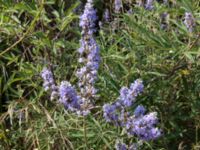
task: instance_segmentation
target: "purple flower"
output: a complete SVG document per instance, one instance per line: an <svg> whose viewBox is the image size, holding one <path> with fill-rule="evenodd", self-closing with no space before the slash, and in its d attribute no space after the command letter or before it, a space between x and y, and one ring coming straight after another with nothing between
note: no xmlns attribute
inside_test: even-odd
<svg viewBox="0 0 200 150"><path fill-rule="evenodd" d="M138 79L133 83L130 86L130 88L124 87L122 87L120 91L120 95L116 102L115 102L112 104L105 104L103 108L104 114L104 118L105 118L107 122L111 122L115 124L116 125L125 126L127 118L130 116L130 112L127 112L126 109L127 107L131 107L134 103L135 102L135 98L143 91L143 86L142 81ZM139 113L138 109L136 113Z"/></svg>
<svg viewBox="0 0 200 150"><path fill-rule="evenodd" d="M158 121L157 117L157 113L155 112L151 112L151 113L144 115L136 117L132 116L133 117L129 117L127 122L126 127L128 134L133 135L137 135L140 139L148 141L148 140L152 140L158 138L161 134L161 130L156 127L155 127Z"/></svg>
<svg viewBox="0 0 200 150"><path fill-rule="evenodd" d="M42 72L41 73L41 77L42 77L44 81L43 85L45 90L46 91L52 88L51 87L53 84L54 86L54 81L52 72L48 69L47 68L43 68Z"/></svg>
<svg viewBox="0 0 200 150"><path fill-rule="evenodd" d="M193 32L194 28L196 24L195 25L195 20L192 14L193 13L186 12L185 15L184 23L187 28L189 32Z"/></svg>
<svg viewBox="0 0 200 150"><path fill-rule="evenodd" d="M115 149L118 150L127 150L127 145L126 144L121 142L122 141L117 141L115 145Z"/></svg>
<svg viewBox="0 0 200 150"><path fill-rule="evenodd" d="M133 15L133 9L131 7L127 12L127 14L131 15L132 13Z"/></svg>
<svg viewBox="0 0 200 150"><path fill-rule="evenodd" d="M123 126L125 125L125 119L126 121L128 116L129 118L130 114L130 113L125 111L126 108L132 106L135 101L135 99L143 90L143 86L144 88L142 81L138 79L133 83L130 86L130 88L124 87L122 87L120 91L120 95L116 102L115 102L112 104L105 104L103 108L104 114L104 118L105 118L107 122L112 122L115 124Z"/></svg>
<svg viewBox="0 0 200 150"><path fill-rule="evenodd" d="M134 143L129 146L122 142L123 141L117 140L116 139L115 149L118 150L138 150L139 146L143 144L139 141L138 143Z"/></svg>
<svg viewBox="0 0 200 150"><path fill-rule="evenodd" d="M135 82L131 84L130 89L130 91L134 97L137 97L142 91L143 93L144 86L142 80L138 79L136 80L135 81Z"/></svg>
<svg viewBox="0 0 200 150"><path fill-rule="evenodd" d="M120 91L120 96L118 100L122 105L128 107L132 106L135 101L135 98L142 92L144 87L142 81L138 79L139 80L137 80L133 83L131 84L129 89L126 87L122 87Z"/></svg>
<svg viewBox="0 0 200 150"><path fill-rule="evenodd" d="M145 7L147 10L152 10L154 8L153 4L154 0L147 0Z"/></svg>
<svg viewBox="0 0 200 150"><path fill-rule="evenodd" d="M83 62L85 65L77 71L77 77L79 78L80 84L80 85L84 85L91 84L89 85L93 86L94 82L97 78L97 71L99 67L100 57L99 52L99 48L95 40L92 38L91 40L87 42L87 50L85 46L84 51L85 51L84 55L79 59L84 60Z"/></svg>
<svg viewBox="0 0 200 150"><path fill-rule="evenodd" d="M115 10L115 13L119 13L121 8L122 8L122 1L120 0L115 0L114 4L115 8L114 6Z"/></svg>
<svg viewBox="0 0 200 150"><path fill-rule="evenodd" d="M80 103L79 105L80 98L77 94L75 89L74 88L70 83L66 81L62 81L59 87L59 97L60 95L59 101L64 105L65 109L69 110L74 112L80 109Z"/></svg>
<svg viewBox="0 0 200 150"><path fill-rule="evenodd" d="M85 6L84 12L83 13L80 17L80 24L79 24L82 29L82 34L85 35L83 34L88 34L92 35L95 31L96 33L95 22L96 22L98 18L96 14L96 10L93 7L93 0L87 0L87 2Z"/></svg>
<svg viewBox="0 0 200 150"><path fill-rule="evenodd" d="M41 77L43 78L43 86L45 90L46 91L50 90L51 94L51 100L55 99L56 97L57 99L58 93L58 88L55 84L54 77L53 79L53 74L50 69L49 69L45 67L45 69L44 67L41 73Z"/></svg>
<svg viewBox="0 0 200 150"><path fill-rule="evenodd" d="M167 23L169 15L167 12L165 12L160 15L161 23L161 29L164 29L162 30L167 29L168 25L168 21Z"/></svg>
<svg viewBox="0 0 200 150"><path fill-rule="evenodd" d="M139 105L138 105L135 110L134 113L135 116L138 117L145 114L146 110L144 107L145 106Z"/></svg>
<svg viewBox="0 0 200 150"><path fill-rule="evenodd" d="M152 140L157 138L161 135L161 131L156 126L158 122L157 116L156 112L149 113L145 115L146 110L142 105L138 105L134 111L133 112L129 111L131 107L134 103L137 96L143 91L144 87L144 86L141 80L137 79L135 82L131 84L129 88L126 87L122 87L120 91L120 95L118 99L112 104L106 104L103 106L104 118L105 118L107 122L109 122L113 123L118 126L119 125L126 128L128 134L131 135L136 135L142 140ZM131 149L137 149L132 146L133 148ZM124 145L122 145L123 149ZM120 143L119 146L120 148Z"/></svg>
<svg viewBox="0 0 200 150"><path fill-rule="evenodd" d="M97 90L94 86L95 82L97 78L97 71L99 67L100 59L100 53L99 55L100 50L98 45L95 40L92 34L96 31L95 26L95 22L97 21L96 10L94 10L93 6L93 2L92 0L88 0L86 4L84 12L80 18L80 25L82 28L82 37L80 41L81 47L77 50L80 54L79 62L83 65L80 69L78 69L76 74L79 80L78 84L80 89L80 94L83 100L83 104L85 108L88 108L87 105L90 105L92 100L96 97Z"/></svg>
<svg viewBox="0 0 200 150"><path fill-rule="evenodd" d="M111 18L110 17L110 13L108 9L105 9L104 13L103 18L105 22L109 22Z"/></svg>
<svg viewBox="0 0 200 150"><path fill-rule="evenodd" d="M117 112L117 109L115 105L106 104L103 106L103 110L104 114L103 115L106 121L109 122L118 122L119 118L119 117L116 112Z"/></svg>

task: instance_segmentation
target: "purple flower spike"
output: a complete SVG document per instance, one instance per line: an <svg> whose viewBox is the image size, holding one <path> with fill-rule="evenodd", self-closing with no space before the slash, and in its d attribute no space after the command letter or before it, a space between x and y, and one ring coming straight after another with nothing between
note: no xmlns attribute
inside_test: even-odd
<svg viewBox="0 0 200 150"><path fill-rule="evenodd" d="M85 61L81 61L86 65L79 69L78 68L77 75L78 79L79 77L79 86L83 92L80 93L85 96L89 96L94 97L96 93L97 90L94 87L95 81L97 78L97 71L99 67L100 58L99 51L100 51L98 46L96 42L93 37L90 37L90 40L86 41L85 40L87 46L86 46L81 49L84 49L84 54L80 59Z"/></svg>
<svg viewBox="0 0 200 150"><path fill-rule="evenodd" d="M166 29L168 28L168 24L169 14L166 12L165 12L160 15L161 23L161 29L165 30Z"/></svg>
<svg viewBox="0 0 200 150"><path fill-rule="evenodd" d="M105 11L103 17L103 18L105 22L109 22L111 18L110 17L110 13L108 9L105 9Z"/></svg>
<svg viewBox="0 0 200 150"><path fill-rule="evenodd" d="M65 109L75 112L79 115L81 115L85 116L89 114L91 109L93 108L91 102L96 96L97 90L94 86L95 82L97 78L97 71L99 67L100 57L99 51L99 47L95 40L92 33L96 32L95 23L96 22L98 18L96 14L96 10L93 7L93 0L87 0L87 2L85 6L84 12L80 17L80 24L79 24L82 29L81 33L82 37L80 41L81 46L78 50L80 57L78 60L83 66L79 69L78 70L76 74L79 80L78 85L80 89L80 95L78 95L75 89L69 82L65 81L61 82L60 86L58 88L55 84L53 79L53 75L51 71L45 68L43 70L41 74L42 77L44 81L43 87L44 85L45 90L51 90L51 96L52 98L57 97L59 97L59 101L64 105Z"/></svg>
<svg viewBox="0 0 200 150"><path fill-rule="evenodd" d="M116 109L115 105L105 104L103 107L104 114L103 115L104 117L107 122L117 122L119 119L118 115L116 113Z"/></svg>
<svg viewBox="0 0 200 150"><path fill-rule="evenodd" d="M145 114L146 110L144 107L145 106L139 105L138 105L135 110L134 113L135 116L138 117Z"/></svg>
<svg viewBox="0 0 200 150"><path fill-rule="evenodd" d="M80 109L80 103L79 105L80 98L77 94L74 88L70 83L66 81L62 81L60 86L59 89L59 94L60 98L59 100L65 107L65 109L69 110L73 112L74 112Z"/></svg>
<svg viewBox="0 0 200 150"><path fill-rule="evenodd" d="M156 127L155 127L158 121L157 117L157 113L155 112L153 112L146 115L135 117L133 116L129 118L127 122L126 127L128 134L133 135L137 135L140 139L148 141L148 140L152 140L157 138L160 137L161 133L161 131Z"/></svg>
<svg viewBox="0 0 200 150"><path fill-rule="evenodd" d="M147 0L145 7L147 10L152 10L154 8L153 4L154 0Z"/></svg>
<svg viewBox="0 0 200 150"><path fill-rule="evenodd" d="M192 14L193 13L186 12L185 15L184 23L187 28L189 32L193 32L194 28L196 24L195 25L195 20Z"/></svg>
<svg viewBox="0 0 200 150"><path fill-rule="evenodd" d="M58 97L58 88L55 84L54 77L53 79L53 74L50 69L49 69L45 67L45 69L44 67L41 73L41 77L43 78L43 86L45 90L46 91L50 90L51 94L51 100L52 100Z"/></svg>
<svg viewBox="0 0 200 150"><path fill-rule="evenodd" d="M98 18L96 14L96 10L93 7L93 0L88 0L85 6L84 12L83 13L80 17L80 22L79 24L82 29L82 34L85 35L83 34L88 34L92 35L95 31L96 33L95 22L96 22Z"/></svg>
<svg viewBox="0 0 200 150"><path fill-rule="evenodd" d="M50 89L52 88L50 87L54 85L54 81L52 72L48 69L47 68L43 68L42 72L41 73L41 77L42 77L44 81L43 85L46 92L47 91Z"/></svg>
<svg viewBox="0 0 200 150"><path fill-rule="evenodd" d="M138 79L136 80L135 81L135 82L131 84L130 88L130 92L132 93L134 97L136 97L141 93L143 92L144 86L142 80Z"/></svg>
<svg viewBox="0 0 200 150"><path fill-rule="evenodd" d="M80 25L82 29L82 37L80 41L81 47L77 50L80 54L79 62L83 64L82 68L78 69L77 73L76 74L79 80L78 84L80 89L80 94L83 99L83 104L86 108L87 106L85 105L90 105L92 100L96 97L97 90L94 86L95 82L97 78L97 71L99 67L100 59L100 53L99 55L100 50L98 45L95 40L93 36L93 34L96 30L95 26L95 22L97 21L96 11L93 7L93 2L92 0L88 0L86 4L84 12L80 18Z"/></svg>
<svg viewBox="0 0 200 150"><path fill-rule="evenodd" d="M119 102L124 106L128 107L132 106L135 101L136 97L142 92L144 87L142 81L138 79L139 80L137 80L133 83L131 84L129 89L126 87L122 87L120 91L120 93Z"/></svg>
<svg viewBox="0 0 200 150"><path fill-rule="evenodd" d="M145 115L146 110L142 105L138 105L134 111L128 111L132 109L131 107L134 106L136 99L137 96L143 91L144 87L144 86L141 80L137 79L135 82L130 85L130 88L124 87L121 88L119 98L112 104L105 104L103 107L104 117L106 121L125 128L128 134L133 136L136 135L142 140L146 140L146 141L155 139L161 136L161 131L156 126L158 122L157 116L157 112L152 112ZM119 150L127 148L127 146L119 144L118 148ZM132 149L133 150L138 149L132 145L132 147L128 147L128 149Z"/></svg>
<svg viewBox="0 0 200 150"><path fill-rule="evenodd" d="M120 0L115 0L114 4L115 8L115 13L119 13L122 8L122 1Z"/></svg>

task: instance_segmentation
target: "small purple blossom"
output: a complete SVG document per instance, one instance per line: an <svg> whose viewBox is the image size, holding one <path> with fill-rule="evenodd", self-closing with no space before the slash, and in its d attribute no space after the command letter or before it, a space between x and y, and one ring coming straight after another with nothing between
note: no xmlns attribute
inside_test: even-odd
<svg viewBox="0 0 200 150"><path fill-rule="evenodd" d="M95 22L96 22L98 18L96 14L96 10L93 7L93 0L87 0L87 2L85 6L84 12L83 13L80 17L80 24L79 24L82 29L82 33L83 35L86 34L92 35L95 31L96 33Z"/></svg>
<svg viewBox="0 0 200 150"><path fill-rule="evenodd" d="M159 129L156 127L155 127L158 121L157 114L156 112L151 112L151 113L141 116L136 117L132 116L129 118L128 119L126 126L127 131L129 135L137 135L140 139L148 141L148 140L152 140L157 138L160 137L161 133L160 129Z"/></svg>
<svg viewBox="0 0 200 150"><path fill-rule="evenodd" d="M127 14L131 15L132 13L133 15L133 9L131 7L127 12Z"/></svg>
<svg viewBox="0 0 200 150"><path fill-rule="evenodd" d="M116 125L120 125L123 126L125 125L125 121L130 115L130 113L125 111L125 110L127 107L131 107L134 103L137 96L142 92L144 87L142 81L138 79L136 81L130 85L130 88L124 87L122 87L120 91L120 95L116 102L115 102L112 104L105 104L103 107L104 114L104 118L105 118L107 122L112 122Z"/></svg>
<svg viewBox="0 0 200 150"><path fill-rule="evenodd" d="M119 13L122 8L122 1L120 0L115 0L114 2L114 6L115 10L114 8L115 12L115 13Z"/></svg>
<svg viewBox="0 0 200 150"><path fill-rule="evenodd" d="M79 80L78 84L80 89L80 94L83 100L84 106L91 104L91 101L95 98L97 91L97 90L94 86L95 82L97 78L97 71L99 67L100 60L100 56L99 52L100 50L98 44L97 45L95 38L94 40L93 34L96 30L95 27L95 23L97 20L96 11L93 7L93 2L92 0L88 0L86 4L84 12L80 18L80 25L82 29L82 37L80 41L81 46L78 50L78 51L80 55L79 62L84 65L79 69L78 69L76 74Z"/></svg>
<svg viewBox="0 0 200 150"><path fill-rule="evenodd" d="M109 22L111 18L110 19L110 14L109 9L105 9L103 16L103 18L105 22Z"/></svg>
<svg viewBox="0 0 200 150"><path fill-rule="evenodd" d="M138 117L145 114L146 110L144 107L145 106L139 105L138 105L135 110L134 113L135 116Z"/></svg>
<svg viewBox="0 0 200 150"><path fill-rule="evenodd" d="M135 82L131 84L129 88L125 87L122 87L120 91L120 95L116 102L112 104L106 104L103 106L104 118L105 118L107 122L109 122L113 123L118 126L119 125L126 128L127 133L130 135L136 135L142 140L152 140L157 138L161 135L161 131L156 126L157 122L158 124L157 113L155 112L149 113L145 115L146 110L142 105L138 105L134 111L129 111L130 109L133 105L136 100L136 97L143 91L144 87L142 81L138 79L139 80L135 80Z"/></svg>
<svg viewBox="0 0 200 150"><path fill-rule="evenodd" d="M161 29L165 30L166 28L167 30L168 24L168 20L169 14L166 12L165 12L160 15L161 23Z"/></svg>
<svg viewBox="0 0 200 150"><path fill-rule="evenodd" d="M115 145L115 149L118 150L128 150L127 147L127 145L126 144L121 142L122 141L117 141Z"/></svg>
<svg viewBox="0 0 200 150"><path fill-rule="evenodd" d="M137 97L142 91L143 93L144 86L142 80L138 79L136 80L135 81L135 82L130 85L130 90L134 97Z"/></svg>
<svg viewBox="0 0 200 150"><path fill-rule="evenodd" d="M155 0L147 0L145 5L145 9L150 10L151 10L155 7L153 5L154 1Z"/></svg>
<svg viewBox="0 0 200 150"><path fill-rule="evenodd" d="M137 80L133 83L130 85L130 88L124 87L121 88L120 93L119 102L124 106L129 107L134 103L137 96L142 92L144 87L142 81L138 79L139 80Z"/></svg>
<svg viewBox="0 0 200 150"><path fill-rule="evenodd" d="M118 114L116 114L117 110L117 107L114 105L106 104L103 106L103 110L104 114L103 115L106 121L109 122L118 122L119 118Z"/></svg>
<svg viewBox="0 0 200 150"><path fill-rule="evenodd" d="M47 91L50 89L51 89L51 88L54 84L55 86L52 72L48 69L47 68L43 68L42 72L41 73L41 77L43 78L44 84L43 82L43 86L46 92Z"/></svg>
<svg viewBox="0 0 200 150"><path fill-rule="evenodd" d="M58 93L58 88L55 84L54 77L53 79L53 74L50 69L49 69L45 67L45 69L44 67L41 73L41 76L43 80L43 86L45 91L46 91L50 90L51 94L51 100L55 99L56 97L57 99Z"/></svg>
<svg viewBox="0 0 200 150"><path fill-rule="evenodd" d="M42 72L41 75L44 81L44 85L45 90L51 90L51 98L58 97L59 97L59 102L63 104L65 108L66 109L75 112L79 115L83 115L84 116L90 113L90 109L92 108L91 101L96 96L97 90L94 86L95 82L97 78L97 71L99 67L100 57L99 51L99 47L95 40L92 33L96 32L95 23L96 22L98 18L96 14L96 10L93 7L93 0L87 0L83 14L80 17L80 24L79 24L82 29L81 33L82 37L80 41L81 46L78 50L80 57L78 60L83 66L79 69L78 70L76 74L79 80L78 85L80 89L80 91L79 89L80 95L77 94L76 90L70 83L66 81L62 81L59 87L56 86L53 79L53 75L51 71L45 68Z"/></svg>
<svg viewBox="0 0 200 150"><path fill-rule="evenodd" d="M65 107L65 109L69 110L74 112L80 109L80 103L79 105L80 98L77 94L75 89L74 88L70 83L66 81L62 81L59 87L59 96L60 96L59 100Z"/></svg>
<svg viewBox="0 0 200 150"><path fill-rule="evenodd" d="M79 69L78 68L77 74L78 79L79 77L79 86L83 92L80 93L85 96L89 96L94 97L97 91L94 87L95 81L97 78L97 71L99 67L100 58L99 51L100 51L98 46L96 42L92 36L90 39L91 40L85 41L85 44L88 46L82 45L81 45L82 49L84 50L84 52L82 56L79 60L81 59L83 64L85 64L86 65ZM82 46L86 46L84 47L82 47Z"/></svg>
<svg viewBox="0 0 200 150"><path fill-rule="evenodd" d="M187 12L186 11L185 16L184 23L187 28L189 32L193 32L194 28L196 24L195 25L195 20L192 14L193 13Z"/></svg>

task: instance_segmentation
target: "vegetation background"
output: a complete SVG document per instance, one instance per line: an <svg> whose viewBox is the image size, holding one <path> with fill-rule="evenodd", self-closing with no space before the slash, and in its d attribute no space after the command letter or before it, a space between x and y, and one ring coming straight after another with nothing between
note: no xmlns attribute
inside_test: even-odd
<svg viewBox="0 0 200 150"><path fill-rule="evenodd" d="M128 142L137 142L137 139L128 137L124 132L110 124L106 123L102 116L102 111L101 106L91 115L86 120L73 114L66 112L62 106L49 100L49 94L44 91L40 74L43 66L50 66L53 70L57 81L68 80L72 83L76 84L77 80L74 74L78 66L77 57L78 59L77 50L79 47L80 31L79 24L79 16L83 10L85 1L71 0L0 0L0 113L0 149L4 150L29 150L36 149L40 150L85 149L105 150L110 149L114 149L116 139L121 138ZM155 2L155 9L148 11L139 7L135 7L135 0L123 0L124 8L123 12L117 15L113 13L113 2L108 0L95 0L95 6L98 10L98 14L100 21L105 8L108 8L112 15L112 21L108 23L104 22L96 36L99 45L101 49L101 66L99 70L99 78L96 86L99 90L99 98L95 105L102 106L106 103L112 102L118 97L121 86L127 86L137 78L141 78L144 82L145 88L145 92L139 97L137 102L142 104L147 107L149 111L157 111L160 119L160 127L163 131L163 136L156 140L144 144L140 149L155 150L185 150L192 149L196 150L200 149L200 44L199 40L200 34L200 0L171 0L168 5L164 5L160 2ZM192 12L196 20L196 27L193 33L188 32L183 22L185 12ZM168 12L170 16L167 21L168 27L164 31L161 27L162 21L159 16L164 12ZM132 8L133 14L128 14L126 10Z"/></svg>

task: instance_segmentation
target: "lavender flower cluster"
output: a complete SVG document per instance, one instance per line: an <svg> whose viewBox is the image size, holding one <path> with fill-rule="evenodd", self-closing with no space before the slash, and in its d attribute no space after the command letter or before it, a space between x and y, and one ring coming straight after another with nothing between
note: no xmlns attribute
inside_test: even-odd
<svg viewBox="0 0 200 150"><path fill-rule="evenodd" d="M82 29L82 37L80 41L81 46L78 50L78 51L80 55L79 62L83 64L82 68L78 69L77 74L79 81L78 85L79 85L81 97L82 97L84 107L87 108L92 104L92 102L95 98L95 96L97 92L97 90L94 85L97 78L97 71L99 67L100 60L100 56L99 52L100 50L98 45L96 42L94 36L93 38L93 33L96 32L95 23L97 20L96 10L93 7L93 2L92 0L88 0L86 4L84 12L80 18L80 26Z"/></svg>
<svg viewBox="0 0 200 150"><path fill-rule="evenodd" d="M187 28L189 32L193 32L194 28L196 24L195 25L195 20L192 14L193 13L187 12L185 14L184 23Z"/></svg>
<svg viewBox="0 0 200 150"><path fill-rule="evenodd" d="M85 6L84 12L83 13L80 17L80 22L79 24L82 29L82 35L92 35L95 31L96 33L95 22L96 22L98 18L96 14L96 10L93 7L93 0L87 0L87 2Z"/></svg>
<svg viewBox="0 0 200 150"><path fill-rule="evenodd" d="M69 110L73 112L79 111L80 109L80 98L77 94L75 88L67 81L62 81L59 87L59 96L60 94L59 102L63 104L65 108L65 109Z"/></svg>
<svg viewBox="0 0 200 150"><path fill-rule="evenodd" d="M80 27L82 28L80 44L81 45L78 51L80 57L78 61L81 63L81 67L77 70L76 75L78 79L78 84L79 90L76 89L71 83L67 81L63 81L57 86L54 80L53 74L50 69L46 68L42 69L41 76L45 82L43 84L45 91L51 91L51 99L58 98L59 102L64 105L65 109L78 114L79 115L86 115L90 113L90 110L93 106L93 102L95 99L97 94L97 90L95 87L95 82L97 79L97 72L99 67L100 59L100 49L93 35L97 30L95 27L95 23L98 19L96 13L96 11L93 7L93 0L87 0L83 14L80 17ZM120 91L120 95L116 101L112 104L106 104L103 106L104 116L107 122L113 123L118 126L124 127L129 135L137 135L140 139L148 141L148 140L155 139L161 135L161 131L155 126L158 122L157 115L155 112L150 113L146 113L146 109L141 105L137 106L134 112L130 111L129 112L130 108L135 107L135 103L137 96L143 92L144 86L141 80L138 79L128 87L122 87ZM116 144L116 149L123 150L129 149L134 150L136 149L136 145L127 146L126 144L122 143ZM118 13L122 7L122 0L115 0L115 11ZM105 15L105 20L110 20L108 9ZM149 0L146 7L150 8L151 2Z"/></svg>
<svg viewBox="0 0 200 150"><path fill-rule="evenodd" d="M53 74L50 69L49 69L45 67L45 69L44 67L41 73L41 77L42 77L44 82L43 85L45 91L46 91L50 90L51 94L51 100L52 100L56 98L57 98L58 94L58 88L55 83L54 79Z"/></svg>
<svg viewBox="0 0 200 150"><path fill-rule="evenodd" d="M168 28L168 22L169 14L166 12L165 12L160 15L161 23L161 29L165 30L166 29Z"/></svg>
<svg viewBox="0 0 200 150"><path fill-rule="evenodd" d="M109 9L105 9L103 16L104 21L106 22L110 22L111 18L110 19L110 14Z"/></svg>
<svg viewBox="0 0 200 150"><path fill-rule="evenodd" d="M131 84L129 88L125 87L122 87L120 91L120 95L118 99L112 104L107 104L103 105L104 117L108 123L109 122L116 124L115 125L124 127L129 135L136 135L142 140L146 140L146 141L158 138L161 134L160 128L159 130L156 126L158 122L157 116L156 112L145 114L146 110L142 105L137 106L134 112L129 111L128 112L129 108L134 107L134 104L136 100L136 97L142 92L144 87L142 81L138 79L133 83Z"/></svg>
<svg viewBox="0 0 200 150"><path fill-rule="evenodd" d="M80 89L80 96L77 92L74 86L73 86L67 81L62 81L60 85L56 87L52 72L48 69L46 68L45 67L41 73L41 75L44 81L43 85L46 91L50 89L52 97L53 99L56 95L58 99L59 97L59 102L63 104L65 108L66 109L70 111L75 112L80 115L86 115L90 112L91 106L91 102L95 97L97 91L94 86L95 82L97 78L97 71L99 67L100 57L99 51L100 51L99 47L96 42L93 36L93 33L96 32L95 23L97 20L96 11L93 7L93 0L88 0L85 7L83 14L80 17L80 26L82 29L82 37L80 41L81 46L78 50L78 51L80 55L79 62L83 64L82 68L78 69L77 74L79 81L78 85Z"/></svg>
<svg viewBox="0 0 200 150"><path fill-rule="evenodd" d="M122 0L115 0L114 3L115 8L114 6L115 10L114 8L115 12L115 13L119 13L122 8Z"/></svg>
<svg viewBox="0 0 200 150"><path fill-rule="evenodd" d="M155 7L153 5L154 1L155 0L147 0L145 7L145 9L150 10L151 10Z"/></svg>

